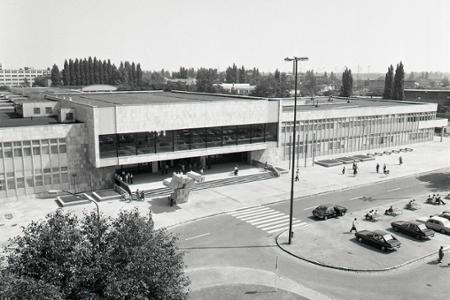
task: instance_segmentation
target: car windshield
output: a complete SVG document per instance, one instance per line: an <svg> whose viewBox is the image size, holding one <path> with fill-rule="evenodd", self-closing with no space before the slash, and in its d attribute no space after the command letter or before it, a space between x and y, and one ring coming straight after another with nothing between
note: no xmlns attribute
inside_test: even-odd
<svg viewBox="0 0 450 300"><path fill-rule="evenodd" d="M392 235L388 234L384 234L386 235L383 235L384 240L386 241L393 240L393 239Z"/></svg>
<svg viewBox="0 0 450 300"><path fill-rule="evenodd" d="M425 230L428 228L423 224L419 224L418 227L420 230Z"/></svg>

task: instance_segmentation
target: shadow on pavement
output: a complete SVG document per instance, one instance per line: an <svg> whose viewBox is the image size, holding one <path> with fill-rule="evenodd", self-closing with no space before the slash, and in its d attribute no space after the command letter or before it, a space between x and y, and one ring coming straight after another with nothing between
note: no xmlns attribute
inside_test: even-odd
<svg viewBox="0 0 450 300"><path fill-rule="evenodd" d="M171 206L169 204L168 197L160 197L158 198L154 198L148 201L147 202L152 205L151 206L152 213L159 214L157 213L172 212L177 210L181 208L177 205Z"/></svg>
<svg viewBox="0 0 450 300"><path fill-rule="evenodd" d="M417 177L418 180L427 183L427 188L432 189L430 190L436 191L449 190L450 188L450 173L434 173L432 174L428 174L421 176Z"/></svg>
<svg viewBox="0 0 450 300"><path fill-rule="evenodd" d="M380 249L373 246L369 245L368 244L364 242L360 242L354 237L348 240L358 245L367 249L381 253L386 255L394 251L383 251Z"/></svg>

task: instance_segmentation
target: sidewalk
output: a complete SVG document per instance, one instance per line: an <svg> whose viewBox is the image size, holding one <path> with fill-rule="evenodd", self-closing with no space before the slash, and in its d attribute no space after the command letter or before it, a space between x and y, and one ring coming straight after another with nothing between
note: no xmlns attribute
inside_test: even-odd
<svg viewBox="0 0 450 300"><path fill-rule="evenodd" d="M122 202L118 200L99 202L100 210L105 215L116 215L120 210L129 209L136 207L146 213L151 207L156 228L172 226L208 216L218 214L248 207L262 205L288 199L290 188L290 174L284 174L280 177L266 180L220 187L191 192L189 201L172 207L168 206L166 198L147 199L143 202ZM350 188L358 186L431 171L438 169L450 167L450 138L445 138L443 142L436 141L427 143L409 145L414 151L400 154L403 158L403 166L398 165L399 154L376 156L375 161L359 162L359 174L355 177L350 174L341 175L341 166L327 168L317 165L313 167L300 168L300 182L295 183L295 197L300 197ZM37 199L32 194L15 201L1 204L0 221L0 245L5 244L6 240L20 232L20 226L24 226L32 220L41 219L48 213L58 208L53 199ZM87 204L64 208L64 210L72 211L80 215L83 211L95 209L93 204ZM385 162L391 174L387 176L375 173L375 166L378 161L382 167ZM437 192L443 194L450 192L448 187L447 191L436 188ZM5 218L5 214L13 214L11 219ZM364 154L368 151L363 151L359 154ZM425 175L423 181L427 180ZM338 157L343 155L334 155Z"/></svg>
<svg viewBox="0 0 450 300"><path fill-rule="evenodd" d="M246 284L244 285L258 285L272 287L276 287L277 289L289 291L302 297L306 297L309 299L325 300L329 298L317 292L295 282L290 279L279 276L275 273L263 270L239 267L233 267L215 267L188 269L186 271L186 275L188 275L192 282L190 287L192 291L197 291L205 288L217 286Z"/></svg>

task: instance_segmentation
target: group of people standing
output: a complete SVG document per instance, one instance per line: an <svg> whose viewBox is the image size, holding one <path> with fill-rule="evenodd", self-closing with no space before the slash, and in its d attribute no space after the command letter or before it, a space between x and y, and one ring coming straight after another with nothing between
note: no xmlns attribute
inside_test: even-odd
<svg viewBox="0 0 450 300"><path fill-rule="evenodd" d="M115 174L115 179L117 179L123 181L125 183L129 184L133 184L133 180L134 176L131 172L126 172L122 170L120 173L120 171L116 173Z"/></svg>

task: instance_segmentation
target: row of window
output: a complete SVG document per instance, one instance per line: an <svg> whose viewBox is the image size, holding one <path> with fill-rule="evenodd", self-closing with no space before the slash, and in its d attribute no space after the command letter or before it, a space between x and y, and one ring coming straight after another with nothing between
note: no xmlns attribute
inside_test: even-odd
<svg viewBox="0 0 450 300"><path fill-rule="evenodd" d="M168 152L233 145L265 142L270 141L277 141L278 131L278 123L269 123L267 124L260 124L214 127L185 129L155 132L139 132L122 134L100 135L99 139L100 157L103 158L144 154Z"/></svg>
<svg viewBox="0 0 450 300"><path fill-rule="evenodd" d="M32 145L42 145L57 144L66 143L66 142L65 138L61 138L57 139L49 139L35 140L17 141L13 141L0 143L0 150L3 146L3 148L18 147L24 146L24 147Z"/></svg>
<svg viewBox="0 0 450 300"><path fill-rule="evenodd" d="M68 173L60 173L62 174L56 173L58 174L51 174L37 175L33 177L31 176L14 178L4 179L0 179L0 191L6 190L6 183L9 190L18 188L33 187L46 186L51 185L69 183L69 178Z"/></svg>
<svg viewBox="0 0 450 300"><path fill-rule="evenodd" d="M67 172L69 167L52 167L54 168L35 169L34 172L35 174L39 174L46 173L44 174L51 173ZM8 172L4 173L0 173L0 179L4 179L6 174L6 178L10 178L15 176L15 173L13 172Z"/></svg>
<svg viewBox="0 0 450 300"><path fill-rule="evenodd" d="M3 152L0 152L0 158L22 157L31 156L32 153L33 155L50 154L67 153L66 145L53 145L51 146L39 146L22 148L6 149L5 148Z"/></svg>

